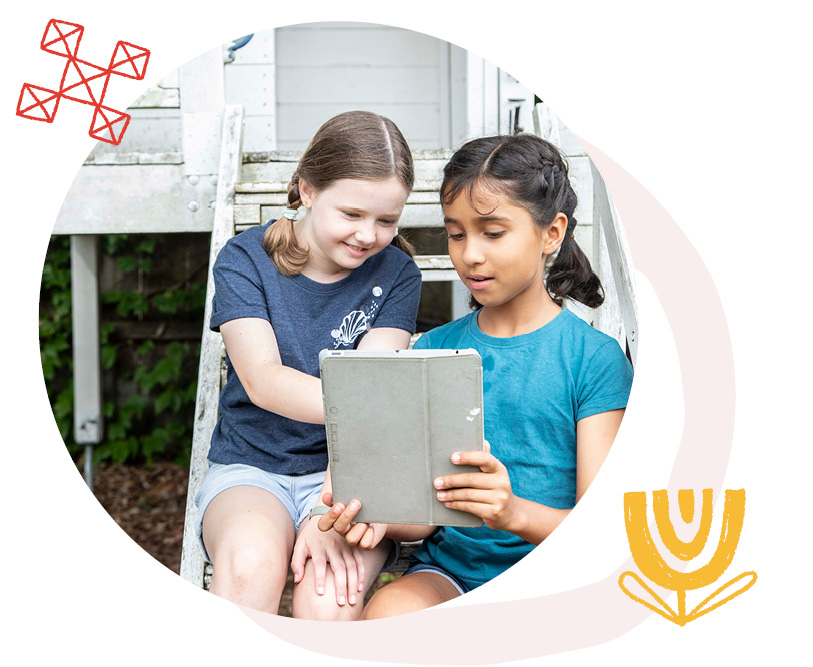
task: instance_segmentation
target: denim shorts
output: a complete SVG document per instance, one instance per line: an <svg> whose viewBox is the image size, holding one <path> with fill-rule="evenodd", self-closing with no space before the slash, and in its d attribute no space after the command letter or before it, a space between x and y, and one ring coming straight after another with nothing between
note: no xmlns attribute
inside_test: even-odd
<svg viewBox="0 0 813 667"><path fill-rule="evenodd" d="M195 497L195 503L198 509L195 527L197 538L207 562L212 562L205 547L202 537L202 525L205 512L211 501L220 493L230 488L238 486L253 486L261 488L269 492L282 502L288 511L296 530L307 517L311 509L317 505L325 476L325 471L295 476L271 473L255 467L243 464L219 464L210 461L208 470ZM397 562L400 552L400 543L395 540L381 572L387 571Z"/></svg>
<svg viewBox="0 0 813 667"><path fill-rule="evenodd" d="M402 576L417 572L433 572L445 578L456 587L461 595L470 592L470 588L458 578L444 569L438 566L423 563L413 556L410 556L407 569Z"/></svg>
<svg viewBox="0 0 813 667"><path fill-rule="evenodd" d="M243 464L220 464L209 461L209 469L202 482L194 501L198 509L195 530L206 560L212 562L205 548L202 538L202 525L205 512L210 502L223 491L238 486L252 486L264 489L279 499L288 511L296 530L318 502L325 477L325 471L295 476L271 473L255 467Z"/></svg>

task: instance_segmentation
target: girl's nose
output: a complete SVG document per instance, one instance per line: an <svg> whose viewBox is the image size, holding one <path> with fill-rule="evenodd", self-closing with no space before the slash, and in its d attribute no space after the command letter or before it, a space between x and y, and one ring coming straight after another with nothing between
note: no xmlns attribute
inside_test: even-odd
<svg viewBox="0 0 813 667"><path fill-rule="evenodd" d="M375 229L375 223L370 221L365 221L360 223L355 233L355 237L362 245L370 245L374 243L376 238Z"/></svg>
<svg viewBox="0 0 813 667"><path fill-rule="evenodd" d="M474 241L466 241L462 256L463 262L470 266L474 266L484 262L484 256L481 245Z"/></svg>

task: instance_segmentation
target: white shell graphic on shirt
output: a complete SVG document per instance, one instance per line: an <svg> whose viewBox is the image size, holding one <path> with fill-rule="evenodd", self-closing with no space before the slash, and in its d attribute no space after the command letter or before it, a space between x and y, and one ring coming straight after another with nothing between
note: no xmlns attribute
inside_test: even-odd
<svg viewBox="0 0 813 667"><path fill-rule="evenodd" d="M341 345L352 345L358 336L367 330L368 317L363 311L357 310L350 313L344 318L340 327L331 331L331 335L335 340L334 347L338 347Z"/></svg>
<svg viewBox="0 0 813 667"><path fill-rule="evenodd" d="M383 295L383 289L379 286L374 286L371 291L375 298L371 301L369 306L362 306L363 310L356 310L351 312L345 316L339 328L331 330L331 335L334 340L334 349L343 346L352 346L357 338L368 330L376 312L380 305L377 299Z"/></svg>

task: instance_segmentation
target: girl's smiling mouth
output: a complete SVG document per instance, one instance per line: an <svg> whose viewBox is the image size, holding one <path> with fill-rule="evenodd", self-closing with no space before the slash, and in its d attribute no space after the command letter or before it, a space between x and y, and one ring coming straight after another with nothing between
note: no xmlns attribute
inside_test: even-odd
<svg viewBox="0 0 813 667"><path fill-rule="evenodd" d="M369 248L365 247L352 245L346 242L342 242L347 249L350 254L356 257L360 257L364 255L368 252Z"/></svg>

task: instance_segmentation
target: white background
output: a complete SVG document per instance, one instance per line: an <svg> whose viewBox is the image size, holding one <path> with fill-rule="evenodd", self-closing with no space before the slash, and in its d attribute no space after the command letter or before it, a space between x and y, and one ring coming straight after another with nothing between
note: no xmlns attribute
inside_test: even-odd
<svg viewBox="0 0 813 667"><path fill-rule="evenodd" d="M349 665L289 646L256 626L234 606L192 588L136 547L88 493L65 451L48 406L39 360L37 310L40 275L49 233L70 182L94 143L88 136L89 108L65 102L53 126L14 116L21 84L56 85L64 62L38 50L43 30L51 17L85 25L81 58L106 63L117 38L152 50L146 82L112 81L105 103L121 110L145 88L191 57L238 36L282 24L329 20L371 21L418 30L469 48L511 73L546 101L575 133L600 149L629 172L661 202L698 250L716 282L730 327L736 370L736 426L726 488L746 488L748 498L743 536L729 575L755 569L760 580L741 597L682 629L656 616L611 643L548 658L546 664L581 665L603 661L678 665L693 661L784 661L802 652L808 624L810 521L801 504L808 498L811 436L805 418L810 409L807 293L811 238L810 37L798 2L745 3L557 2L472 3L454 2L266 2L172 3L31 2L15 6L15 18L3 20L2 145L4 236L1 252L3 322L2 437L5 448L2 499L3 654L19 664L42 664L62 657L91 664L262 662ZM641 355L630 419L589 503L535 558L534 565L559 568L562 576L530 581L541 593L589 582L614 569L624 538L607 526L608 510L594 500L602 489L662 488L680 431L680 389L673 344L655 295L641 276ZM482 598L522 596L522 586L509 577L482 591ZM449 636L451 643L485 641L481 627L466 637Z"/></svg>

